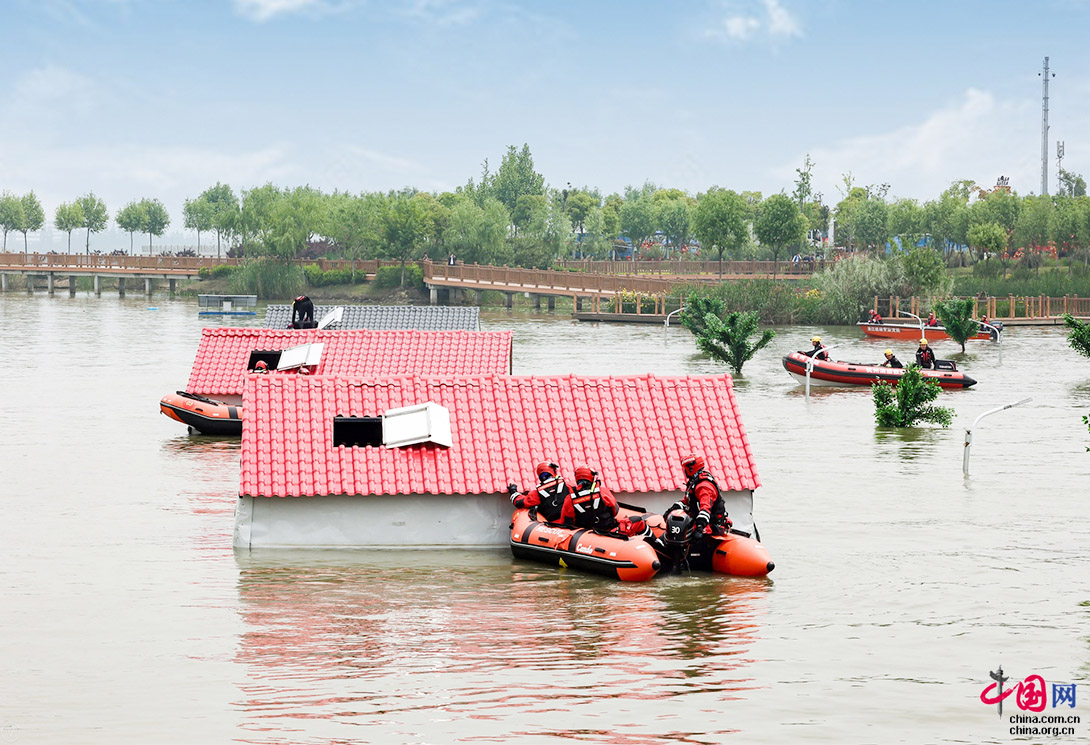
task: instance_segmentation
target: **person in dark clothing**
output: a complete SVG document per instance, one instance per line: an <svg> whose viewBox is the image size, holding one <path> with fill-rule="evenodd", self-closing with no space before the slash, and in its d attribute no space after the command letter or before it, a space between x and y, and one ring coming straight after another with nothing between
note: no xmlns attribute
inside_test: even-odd
<svg viewBox="0 0 1090 745"><path fill-rule="evenodd" d="M811 356L818 360L829 360L828 355L825 347L822 345L820 336L814 336L811 340L813 345L813 349L801 352L807 356Z"/></svg>
<svg viewBox="0 0 1090 745"><path fill-rule="evenodd" d="M927 369L934 367L936 358L933 351L929 348L927 338L922 338L915 355L917 364L922 368Z"/></svg>
<svg viewBox="0 0 1090 745"><path fill-rule="evenodd" d="M706 471L704 458L699 455L689 455L682 459L681 463L686 480L685 494L681 501L674 503L666 514L676 509L684 509L694 520L697 537L706 534L725 535L733 525L727 515L719 487L710 472Z"/></svg>
<svg viewBox="0 0 1090 745"><path fill-rule="evenodd" d="M512 504L516 509L535 508L538 514L548 522L559 522L562 508L568 498L574 492L574 487L558 473L558 465L550 462L542 462L535 467L539 480L538 486L525 492L519 492L516 485L508 484L508 491L511 495Z"/></svg>
<svg viewBox="0 0 1090 745"><path fill-rule="evenodd" d="M879 366L893 368L903 368L903 364L896 358L891 349L886 349L884 353L885 359L883 363Z"/></svg>
<svg viewBox="0 0 1090 745"><path fill-rule="evenodd" d="M292 307L292 319L289 328L296 329L309 329L316 328L317 324L314 320L314 307L313 303L308 296L300 295L294 301Z"/></svg>

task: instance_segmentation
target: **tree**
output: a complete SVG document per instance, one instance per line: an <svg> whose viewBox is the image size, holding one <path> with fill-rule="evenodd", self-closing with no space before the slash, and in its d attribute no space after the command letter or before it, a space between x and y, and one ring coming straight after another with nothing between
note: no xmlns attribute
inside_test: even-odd
<svg viewBox="0 0 1090 745"><path fill-rule="evenodd" d="M688 242L692 221L692 209L689 204L689 198L684 195L680 197L661 201L658 206L656 215L658 223L670 243L676 248Z"/></svg>
<svg viewBox="0 0 1090 745"><path fill-rule="evenodd" d="M195 230L197 234L197 253L200 254L200 237L202 231L211 230L214 226L214 214L213 205L201 198L186 200L183 207L184 228Z"/></svg>
<svg viewBox="0 0 1090 745"><path fill-rule="evenodd" d="M946 334L953 340L961 346L961 351L965 352L965 342L979 330L979 324L971 317L976 303L973 298L957 298L945 301L938 301L935 305L935 312L945 328Z"/></svg>
<svg viewBox="0 0 1090 745"><path fill-rule="evenodd" d="M764 330L756 343L751 344L748 339L757 331L758 313L752 312L731 312L722 320L711 311L704 316L705 329L695 338L698 348L713 358L730 366L735 374L740 374L744 363L750 359L761 349L769 344L775 336L775 332L770 329Z"/></svg>
<svg viewBox="0 0 1090 745"><path fill-rule="evenodd" d="M517 230L525 230L531 223L536 213L542 210L546 210L548 206L548 201L544 195L534 194L525 194L520 196L512 213L512 222Z"/></svg>
<svg viewBox="0 0 1090 745"><path fill-rule="evenodd" d="M230 186L217 182L214 186L207 189L197 198L210 206L212 229L216 231L217 241L217 257L221 256L221 239L223 235L230 234L239 221L239 200L235 195Z"/></svg>
<svg viewBox="0 0 1090 745"><path fill-rule="evenodd" d="M733 191L713 187L699 199L693 222L693 231L703 247L716 247L718 254L720 279L722 277L722 263L725 250L738 250L747 238L746 221L746 206L744 198Z"/></svg>
<svg viewBox="0 0 1090 745"><path fill-rule="evenodd" d="M580 233L580 242L584 233L586 220L592 209L598 208L598 202L589 194L584 191L576 191L569 194L565 202L565 206L573 226Z"/></svg>
<svg viewBox="0 0 1090 745"><path fill-rule="evenodd" d="M645 240L653 235L655 218L652 200L650 196L627 196L620 209L621 227L623 234L632 241L634 250L639 250Z"/></svg>
<svg viewBox="0 0 1090 745"><path fill-rule="evenodd" d="M73 230L82 226L84 221L82 210L78 202L71 203L62 203L56 208L54 222L55 229L68 233L68 253L71 253L71 234Z"/></svg>
<svg viewBox="0 0 1090 745"><path fill-rule="evenodd" d="M1086 196L1086 181L1081 175L1059 168L1059 186L1058 195L1074 197L1081 196Z"/></svg>
<svg viewBox="0 0 1090 745"><path fill-rule="evenodd" d="M9 230L18 230L24 219L23 214L23 207L21 199L17 196L8 192L4 192L0 197L0 228L3 232L3 249L6 253L6 241Z"/></svg>
<svg viewBox="0 0 1090 745"><path fill-rule="evenodd" d="M83 214L84 221L81 227L87 228L85 252L89 254L89 246L90 234L103 231L108 223L109 216L106 203L90 192L77 200Z"/></svg>
<svg viewBox="0 0 1090 745"><path fill-rule="evenodd" d="M884 201L874 198L868 198L859 205L853 216L851 227L854 237L867 249L872 249L876 253L882 252L885 248L889 237L888 220L888 208Z"/></svg>
<svg viewBox="0 0 1090 745"><path fill-rule="evenodd" d="M706 315L711 314L722 320L726 312L725 304L722 299L712 296L707 296L690 293L686 299L684 308L679 316L680 321L693 335L698 336L704 332L706 327L705 321Z"/></svg>
<svg viewBox="0 0 1090 745"><path fill-rule="evenodd" d="M1090 357L1090 324L1084 323L1079 321L1069 314L1063 314L1062 318L1069 330L1067 338L1071 347L1078 353L1083 356Z"/></svg>
<svg viewBox="0 0 1090 745"><path fill-rule="evenodd" d="M147 232L149 239L149 253L152 253L152 236L161 236L170 223L170 217L163 204L157 199L143 199L139 204L143 219L142 232Z"/></svg>
<svg viewBox="0 0 1090 745"><path fill-rule="evenodd" d="M929 247L920 247L914 246L900 255L907 290L913 295L922 294L947 294L952 287L953 281L939 252Z"/></svg>
<svg viewBox="0 0 1090 745"><path fill-rule="evenodd" d="M401 286L404 286L406 262L413 256L424 232L424 226L419 204L409 193L391 193L388 197L383 211L382 234L384 241L382 251L387 257L401 262Z"/></svg>
<svg viewBox="0 0 1090 745"><path fill-rule="evenodd" d="M941 393L941 386L936 382L927 379L921 374L918 366L913 364L907 368L895 387L889 383L876 383L872 385L872 393L875 406L875 419L880 426L911 427L918 422L932 422L947 427L952 423L953 409L931 405Z"/></svg>
<svg viewBox="0 0 1090 745"><path fill-rule="evenodd" d="M772 251L775 277L780 251L786 246L802 238L805 230L804 219L794 201L782 194L771 195L762 205L760 214L754 227L758 240Z"/></svg>
<svg viewBox="0 0 1090 745"><path fill-rule="evenodd" d="M509 214L514 211L520 197L527 195L544 195L544 177L535 171L533 159L528 144L524 143L521 151L517 151L514 145L509 146L496 173L490 182L492 195L505 206Z"/></svg>
<svg viewBox="0 0 1090 745"><path fill-rule="evenodd" d="M34 192L30 191L21 198L22 210L22 219L17 228L24 236L24 252L28 253L28 245L27 236L28 232L40 230L44 224L45 214L40 202Z"/></svg>
<svg viewBox="0 0 1090 745"><path fill-rule="evenodd" d="M901 248L908 250L917 244L926 231L925 226L925 211L915 200L906 198L897 200L888 207L888 227L890 235L901 238Z"/></svg>
<svg viewBox="0 0 1090 745"><path fill-rule="evenodd" d="M969 247L975 247L978 253L978 258L984 258L990 254L998 254L1007 248L1008 234L1001 226L995 223L985 223L972 226L968 232Z"/></svg>
<svg viewBox="0 0 1090 745"><path fill-rule="evenodd" d="M142 205L134 201L121 208L115 217L115 221L118 227L130 234L130 254L134 254L134 234L143 230L145 222Z"/></svg>

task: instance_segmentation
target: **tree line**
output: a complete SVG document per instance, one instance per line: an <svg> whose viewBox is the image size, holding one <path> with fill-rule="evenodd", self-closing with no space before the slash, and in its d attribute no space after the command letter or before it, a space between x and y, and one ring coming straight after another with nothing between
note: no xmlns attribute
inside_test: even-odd
<svg viewBox="0 0 1090 745"><path fill-rule="evenodd" d="M1061 252L1090 255L1090 202L1083 177L1063 171L1058 196L1019 196L1005 187L984 188L969 180L956 181L935 200L888 199L889 184L858 186L850 174L843 175L839 201L831 205L811 186L814 164L808 156L797 171L792 191L769 195L714 186L697 195L648 183L605 196L593 186L552 188L535 169L530 149L525 143L520 149L510 145L495 171L485 160L480 176L451 191L431 193L409 188L389 192L325 193L309 186L284 187L268 184L236 193L229 185L218 183L183 204L183 226L196 232L199 250L204 234L214 234L219 255L258 257L289 259L320 255L349 258L389 258L404 262L427 255L438 260L452 253L467 263L548 267L559 257L609 258L633 249L638 258L662 258L684 253L720 259L785 258L787 251L820 254L823 250L805 239L823 237L833 218L836 244L850 251L884 253L888 244L906 249L921 244L944 252L967 246L960 255L971 261L992 256L1007 259ZM72 231L85 230L85 251L90 252L91 235L105 229L111 219L105 203L92 192L56 208L53 225L71 239ZM21 196L6 192L0 195L0 226L6 251L8 231L27 233L42 229L46 215L33 191ZM113 216L117 226L133 235L161 236L171 221L165 207L157 199L140 199L124 206Z"/></svg>

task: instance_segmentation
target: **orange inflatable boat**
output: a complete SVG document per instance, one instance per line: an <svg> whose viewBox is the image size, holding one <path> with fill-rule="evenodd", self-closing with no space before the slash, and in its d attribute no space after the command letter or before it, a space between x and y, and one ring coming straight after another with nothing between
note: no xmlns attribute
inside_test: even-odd
<svg viewBox="0 0 1090 745"><path fill-rule="evenodd" d="M690 568L743 577L760 577L769 574L775 567L768 551L758 540L733 533L724 536L706 535L701 539L689 541L684 561ZM666 519L661 515L654 514L644 517L656 540L655 544L663 564L668 568L677 563L668 547L666 540Z"/></svg>
<svg viewBox="0 0 1090 745"><path fill-rule="evenodd" d="M160 406L161 413L190 427L190 432L196 431L202 434L213 435L229 435L242 436L242 406L229 404L178 390L175 394L168 394L161 399Z"/></svg>
<svg viewBox="0 0 1090 745"><path fill-rule="evenodd" d="M566 566L627 581L644 581L652 578L662 566L658 556L652 545L638 537L628 538L601 534L590 530L565 527L541 521L525 509L516 509L512 518L510 544L514 557L556 565Z"/></svg>

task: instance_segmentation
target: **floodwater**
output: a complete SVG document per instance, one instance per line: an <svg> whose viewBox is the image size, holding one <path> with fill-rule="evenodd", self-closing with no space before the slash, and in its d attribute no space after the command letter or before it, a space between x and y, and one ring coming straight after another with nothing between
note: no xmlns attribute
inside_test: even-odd
<svg viewBox="0 0 1090 745"><path fill-rule="evenodd" d="M958 413L953 428L877 430L866 390L818 390L808 402L779 358L817 332L849 359L877 362L887 343L865 341L854 328L785 327L736 382L741 410L763 483L756 495L756 517L778 568L767 581L692 574L631 585L513 560L507 552L232 551L231 537L238 468L238 441L192 436L156 411L160 395L185 386L203 322L192 300L10 294L0 297L0 337L6 363L0 403L0 660L0 743L646 743L978 743L1090 741L1090 523L1087 505L1090 435L1079 417L1090 410L1090 362L1068 350L1061 329L1010 329L1003 348L974 341L960 363L980 385L939 399ZM515 373L688 374L724 371L697 353L688 332L672 327L580 324L561 317L507 315L487 314L485 327L515 329ZM1013 684L1035 673L1049 683L1078 683L1076 707L1046 708L1044 713L1082 716L1073 734L1047 738L1010 735L1016 698L1007 698L1002 718L979 698L999 664ZM962 475L963 431L981 412L1028 396L1032 402L984 419L976 432L969 479Z"/></svg>

